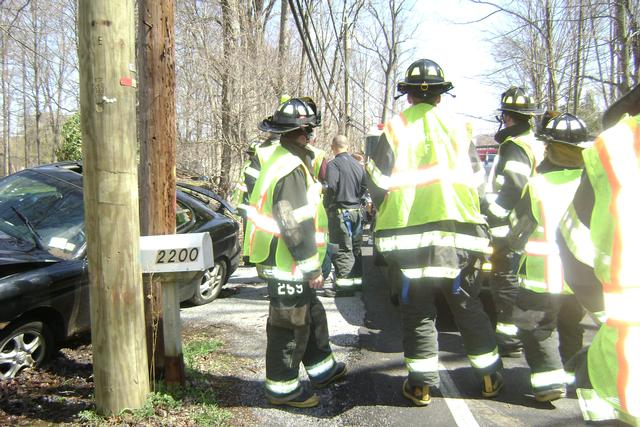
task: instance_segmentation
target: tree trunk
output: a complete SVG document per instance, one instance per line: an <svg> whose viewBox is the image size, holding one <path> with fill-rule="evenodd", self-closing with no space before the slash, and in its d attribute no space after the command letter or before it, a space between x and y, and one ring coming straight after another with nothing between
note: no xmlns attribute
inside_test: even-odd
<svg viewBox="0 0 640 427"><path fill-rule="evenodd" d="M140 85L138 95L140 158L140 222L142 235L175 234L176 208L176 112L175 97L174 4L173 0L158 2L154 0L138 0L138 73ZM156 370L162 371L168 384L183 384L185 379L180 340L173 340L173 354L165 354L162 289L161 282L156 278L146 276L144 281L145 297L145 319L147 342L147 359L149 363L151 380L156 380Z"/></svg>

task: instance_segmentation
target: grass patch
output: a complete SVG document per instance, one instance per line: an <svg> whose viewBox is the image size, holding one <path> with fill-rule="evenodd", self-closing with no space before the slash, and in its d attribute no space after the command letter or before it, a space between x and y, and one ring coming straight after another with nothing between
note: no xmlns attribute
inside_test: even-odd
<svg viewBox="0 0 640 427"><path fill-rule="evenodd" d="M168 387L163 383L156 383L154 392L150 393L143 407L135 410L128 410L116 416L106 418L99 415L93 410L86 410L79 413L78 418L84 424L95 426L108 425L168 425L185 424L201 426L226 426L230 424L232 416L231 412L219 407L215 392L212 387L217 383L214 375L219 373L214 368L228 365L225 360L230 357L215 353L223 346L221 341L201 336L197 336L186 340L183 350L187 379L185 387Z"/></svg>

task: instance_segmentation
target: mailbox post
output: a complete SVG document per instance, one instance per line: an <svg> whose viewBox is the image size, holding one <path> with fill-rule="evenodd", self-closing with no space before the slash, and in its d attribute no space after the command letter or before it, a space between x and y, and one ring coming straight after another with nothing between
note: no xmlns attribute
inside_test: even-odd
<svg viewBox="0 0 640 427"><path fill-rule="evenodd" d="M185 381L183 355L182 356L179 290L180 283L187 281L191 282L214 265L212 242L209 233L182 234L149 236L140 236L140 254L141 266L143 274L157 275L162 285L163 299L164 348L165 354L165 381L167 385L184 385Z"/></svg>

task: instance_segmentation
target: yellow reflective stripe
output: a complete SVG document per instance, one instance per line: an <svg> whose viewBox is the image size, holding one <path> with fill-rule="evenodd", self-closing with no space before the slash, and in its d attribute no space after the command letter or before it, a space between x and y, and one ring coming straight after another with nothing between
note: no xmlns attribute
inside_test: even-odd
<svg viewBox="0 0 640 427"><path fill-rule="evenodd" d="M399 235L376 238L376 247L381 252L388 252L398 250L411 250L435 246L451 247L455 248L487 253L490 243L489 239L465 234L435 230L422 233L407 235Z"/></svg>
<svg viewBox="0 0 640 427"><path fill-rule="evenodd" d="M362 278L360 277L357 277L353 278L353 283L356 285L361 285L362 283Z"/></svg>
<svg viewBox="0 0 640 427"><path fill-rule="evenodd" d="M595 250L591 237L589 228L582 223L578 217L573 204L571 204L560 223L559 229L569 250L577 260L588 266L594 268Z"/></svg>
<svg viewBox="0 0 640 427"><path fill-rule="evenodd" d="M482 271L492 271L492 266L491 262L484 262L481 267Z"/></svg>
<svg viewBox="0 0 640 427"><path fill-rule="evenodd" d="M247 218L251 220L257 228L270 233L278 235L280 234L280 230L279 226L274 218L261 214L258 211L254 206L245 205L246 207Z"/></svg>
<svg viewBox="0 0 640 427"><path fill-rule="evenodd" d="M499 226L490 228L490 234L494 237L503 238L507 236L510 230L510 229L509 225L501 225L503 226Z"/></svg>
<svg viewBox="0 0 640 427"><path fill-rule="evenodd" d="M432 357L424 359L414 359L405 357L404 361L408 371L411 372L417 372L421 373L436 372L439 370L438 363L438 355Z"/></svg>
<svg viewBox="0 0 640 427"><path fill-rule="evenodd" d="M402 269L402 273L409 279L417 279L429 277L434 277L454 279L460 274L461 269L457 268L428 266L430 267L410 269Z"/></svg>
<svg viewBox="0 0 640 427"><path fill-rule="evenodd" d="M509 211L505 209L497 203L493 202L494 203L489 204L488 209L490 213L499 218L505 218L509 215Z"/></svg>
<svg viewBox="0 0 640 427"><path fill-rule="evenodd" d="M244 171L245 174L250 176L256 179L259 177L260 171L256 169L251 167L247 167Z"/></svg>
<svg viewBox="0 0 640 427"><path fill-rule="evenodd" d="M620 293L613 293L607 292L603 293L605 310L609 320L614 320L626 323L640 324L640 311L637 306L637 305L640 300L640 288L626 288Z"/></svg>
<svg viewBox="0 0 640 427"><path fill-rule="evenodd" d="M335 362L333 354L331 354L320 362L311 366L305 366L305 368L309 377L317 377L327 372L333 368L336 362Z"/></svg>
<svg viewBox="0 0 640 427"><path fill-rule="evenodd" d="M267 389L275 394L285 395L290 393L296 390L300 384L299 379L292 380L286 381L279 381L271 380L267 378L265 384L265 386Z"/></svg>
<svg viewBox="0 0 640 427"><path fill-rule="evenodd" d="M575 373L565 371L564 376L565 376L564 383L568 385L574 384L576 379L575 377Z"/></svg>
<svg viewBox="0 0 640 427"><path fill-rule="evenodd" d="M478 355L474 355L468 354L468 357L472 366L477 369L484 369L489 367L493 365L499 361L499 357L498 348L496 347L492 352Z"/></svg>
<svg viewBox="0 0 640 427"><path fill-rule="evenodd" d="M516 325L506 323L498 322L496 325L496 332L504 335L511 336L517 336L518 329Z"/></svg>
<svg viewBox="0 0 640 427"><path fill-rule="evenodd" d="M504 169L504 171L507 171L528 177L531 175L531 166L515 160L511 160L506 162Z"/></svg>
<svg viewBox="0 0 640 427"><path fill-rule="evenodd" d="M271 279L287 281L295 282L299 282L303 280L303 275L301 270L297 269L293 272L291 272L279 269L276 267L269 266L257 265L257 272L259 277L266 279Z"/></svg>
<svg viewBox="0 0 640 427"><path fill-rule="evenodd" d="M306 220L312 219L315 217L317 206L313 206L308 204L301 207L294 209L292 213L294 218L298 223L302 222Z"/></svg>
<svg viewBox="0 0 640 427"><path fill-rule="evenodd" d="M544 372L531 373L531 384L533 389L540 389L552 385L561 384L565 384L566 377L564 369L560 369L556 370Z"/></svg>
<svg viewBox="0 0 640 427"><path fill-rule="evenodd" d="M586 389L578 388L576 391L578 398L581 411L585 421L603 421L616 419L616 415L613 407L605 400L600 398L593 389Z"/></svg>
<svg viewBox="0 0 640 427"><path fill-rule="evenodd" d="M297 268L301 270L305 273L312 272L312 271L320 269L321 265L320 259L317 253L315 255L309 258L300 261L296 261Z"/></svg>

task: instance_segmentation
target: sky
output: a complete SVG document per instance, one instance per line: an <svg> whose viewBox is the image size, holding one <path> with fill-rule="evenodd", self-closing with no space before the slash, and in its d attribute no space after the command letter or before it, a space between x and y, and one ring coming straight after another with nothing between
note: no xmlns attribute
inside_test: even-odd
<svg viewBox="0 0 640 427"><path fill-rule="evenodd" d="M497 122L475 119L470 116L493 119L499 104L499 97L505 88L496 88L485 85L479 75L493 69L493 60L487 40L491 35L489 25L496 25L496 17L487 21L473 24L457 25L455 23L475 21L491 12L492 8L474 4L466 0L416 0L414 10L415 23L418 27L411 42L415 52L404 68L416 59L425 58L433 60L439 64L445 73L445 78L454 84L453 94L457 97L444 96L440 106L459 115L462 120L472 122L474 134L493 134L497 129Z"/></svg>

